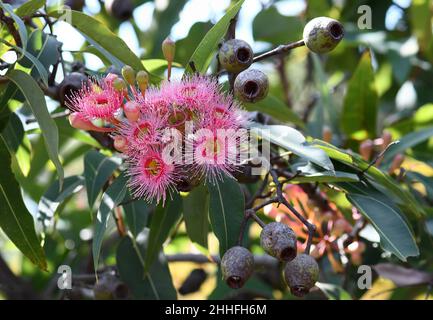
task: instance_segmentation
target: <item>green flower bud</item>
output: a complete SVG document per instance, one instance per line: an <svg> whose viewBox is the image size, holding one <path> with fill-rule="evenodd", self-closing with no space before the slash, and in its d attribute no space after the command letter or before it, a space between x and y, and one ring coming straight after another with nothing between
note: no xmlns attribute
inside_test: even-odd
<svg viewBox="0 0 433 320"><path fill-rule="evenodd" d="M292 294L298 297L302 297L307 294L317 281L319 276L319 267L317 263L314 258L309 255L305 254L299 254L296 258L289 262L285 267L284 272L284 276L286 283L290 289Z"/></svg>
<svg viewBox="0 0 433 320"><path fill-rule="evenodd" d="M134 86L135 84L135 72L131 66L125 65L122 69L121 71L122 75L125 80L129 85Z"/></svg>
<svg viewBox="0 0 433 320"><path fill-rule="evenodd" d="M281 261L289 261L293 260L296 256L297 250L297 239L296 235L292 229L285 224L277 222L273 222L268 224L262 229L260 237L260 243L265 252Z"/></svg>
<svg viewBox="0 0 433 320"><path fill-rule="evenodd" d="M115 90L119 91L123 91L127 90L127 86L125 81L122 79L118 78L113 80L113 86Z"/></svg>
<svg viewBox="0 0 433 320"><path fill-rule="evenodd" d="M175 51L176 47L175 42L168 37L162 42L162 50L164 57L169 63L173 62L175 55Z"/></svg>
<svg viewBox="0 0 433 320"><path fill-rule="evenodd" d="M149 76L147 72L145 71L139 71L136 76L136 80L138 84L140 91L145 92L147 89L149 81Z"/></svg>
<svg viewBox="0 0 433 320"><path fill-rule="evenodd" d="M308 22L304 29L303 34L303 38L306 45L312 52L319 53L326 53L332 51L338 44L344 36L344 29L342 24L338 21L334 19L326 17L319 17L315 18Z"/></svg>
<svg viewBox="0 0 433 320"><path fill-rule="evenodd" d="M226 251L221 261L221 269L224 280L230 288L236 289L241 288L249 278L253 272L254 264L254 258L251 252L245 248L240 246L235 246Z"/></svg>
<svg viewBox="0 0 433 320"><path fill-rule="evenodd" d="M254 69L249 69L240 73L236 78L234 84L234 92L238 99L244 102L248 102L253 103L261 100L267 96L269 88L269 84L268 77L262 72L258 70Z"/></svg>
<svg viewBox="0 0 433 320"><path fill-rule="evenodd" d="M248 68L252 64L254 55L251 46L246 42L242 40L238 39L232 39L223 43L219 51L218 57L220 63L223 68L229 72L238 73Z"/></svg>

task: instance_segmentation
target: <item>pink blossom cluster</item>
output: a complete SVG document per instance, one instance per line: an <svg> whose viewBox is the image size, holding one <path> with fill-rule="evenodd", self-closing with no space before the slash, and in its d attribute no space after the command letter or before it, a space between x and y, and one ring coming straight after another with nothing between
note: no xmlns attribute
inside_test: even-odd
<svg viewBox="0 0 433 320"><path fill-rule="evenodd" d="M209 181L213 183L218 178L232 173L236 168L243 136L236 136L236 132L246 127L248 122L246 114L230 96L224 94L216 80L202 76L193 76L180 81L163 81L159 87L150 87L140 91L134 84L119 88L115 83L120 77L110 73L107 77L97 80L93 79L84 85L80 91L69 98L69 107L73 112L70 117L71 125L80 129L105 132L110 132L114 140L115 149L124 154L128 167L129 185L134 197L158 202L165 201L168 195L177 190L186 182Z"/></svg>

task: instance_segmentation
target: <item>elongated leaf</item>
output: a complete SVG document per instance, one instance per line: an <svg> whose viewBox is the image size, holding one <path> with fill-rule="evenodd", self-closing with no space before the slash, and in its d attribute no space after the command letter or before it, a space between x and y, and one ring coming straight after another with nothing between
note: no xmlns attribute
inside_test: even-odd
<svg viewBox="0 0 433 320"><path fill-rule="evenodd" d="M46 0L30 0L21 5L20 7L16 9L16 14L21 17L29 16L30 15L36 12L39 8L43 7L46 2Z"/></svg>
<svg viewBox="0 0 433 320"><path fill-rule="evenodd" d="M128 286L131 291L134 298L138 299L155 300L176 299L176 291L173 285L170 272L164 255L161 252L144 277L144 261L143 259L146 255L146 247L142 238L136 241L128 237L124 237L117 248L116 259L117 265L120 277Z"/></svg>
<svg viewBox="0 0 433 320"><path fill-rule="evenodd" d="M298 131L290 127L281 125L263 125L255 124L252 128L252 133L256 134L260 137L278 145L283 148L290 151L299 156L329 171L334 171L333 165L327 154L319 148L307 145L305 137Z"/></svg>
<svg viewBox="0 0 433 320"><path fill-rule="evenodd" d="M370 51L366 51L362 56L357 68L349 82L348 89L344 102L343 111L341 117L341 125L344 132L349 135L361 130L365 130L371 138L376 136L376 128L377 108L378 98L377 91L375 87L375 83L374 74L371 62L371 55Z"/></svg>
<svg viewBox="0 0 433 320"><path fill-rule="evenodd" d="M81 190L83 188L85 180L82 176L73 176L65 178L62 191L60 191L59 181L57 180L51 185L42 197L39 202L38 207L39 214L39 218L45 225L49 225L56 212L61 203L67 198Z"/></svg>
<svg viewBox="0 0 433 320"><path fill-rule="evenodd" d="M179 220L180 220L182 212L182 200L179 194L175 194L172 200L166 203L164 207L160 204L155 211L151 221L150 230L144 268L145 272L148 272L151 266L154 262L164 243L169 236L170 232Z"/></svg>
<svg viewBox="0 0 433 320"><path fill-rule="evenodd" d="M349 293L341 287L334 284L317 282L316 285L330 300L352 300L352 299Z"/></svg>
<svg viewBox="0 0 433 320"><path fill-rule="evenodd" d="M33 65L31 68L35 67L39 74L45 85L48 86L48 73L47 71L40 61L34 56L26 50L24 50L19 47L12 45L10 46L20 53L22 53L23 57L28 58L26 59L30 60ZM0 42L1 42L7 45L11 45L2 39L0 37ZM23 60L22 58L21 61Z"/></svg>
<svg viewBox="0 0 433 320"><path fill-rule="evenodd" d="M35 231L33 217L28 211L24 204L19 186L11 170L11 158L5 141L0 136L0 156L3 166L0 172L0 226L4 232L22 253L41 269L46 270L47 266L44 253Z"/></svg>
<svg viewBox="0 0 433 320"><path fill-rule="evenodd" d="M253 24L253 33L255 41L265 41L275 45L279 45L283 43L287 43L298 40L302 37L303 25L299 16L285 16L279 13L275 6L271 6L266 9L260 11L254 19Z"/></svg>
<svg viewBox="0 0 433 320"><path fill-rule="evenodd" d="M67 20L70 24L84 35L88 41L104 54L108 53L120 61L124 64L128 64L136 70L146 70L141 62L141 61L132 51L125 42L102 23L96 19L81 12L70 10L71 18ZM49 15L56 18L60 18L64 12L53 11L49 13ZM153 82L158 79L154 77L150 73L150 80ZM112 57L106 56L109 60Z"/></svg>
<svg viewBox="0 0 433 320"><path fill-rule="evenodd" d="M19 89L25 97L39 125L49 157L53 163L57 170L58 176L59 176L60 186L62 186L64 175L64 171L59 159L59 140L58 129L54 121L50 116L47 107L44 95L42 91L34 80L28 75L22 71L18 70L13 70L6 75Z"/></svg>
<svg viewBox="0 0 433 320"><path fill-rule="evenodd" d="M381 243L384 249L394 253L397 257L403 261L406 261L407 257L419 255L419 250L416 244L413 234L401 216L401 213L398 213L395 208L384 202L370 196L358 194L348 194L347 199L365 215L373 225L381 238Z"/></svg>
<svg viewBox="0 0 433 320"><path fill-rule="evenodd" d="M281 100L274 96L269 94L266 98L262 100L255 103L246 103L245 108L249 111L256 111L267 114L271 116L276 120L280 121L284 123L292 123L301 127L304 127L305 125L299 116Z"/></svg>
<svg viewBox="0 0 433 320"><path fill-rule="evenodd" d="M127 178L125 175L121 175L113 182L103 195L101 202L95 221L95 228L93 241L92 245L92 249L94 262L94 267L97 271L98 264L102 243L103 238L106 231L112 218L112 212L123 200L126 194L127 188Z"/></svg>
<svg viewBox="0 0 433 320"><path fill-rule="evenodd" d="M117 170L118 164L111 159L94 150L91 150L85 155L84 160L84 174L86 181L86 188L89 206L91 208L92 208L96 200L104 185L113 173L116 168Z"/></svg>
<svg viewBox="0 0 433 320"><path fill-rule="evenodd" d="M209 215L212 228L219 241L220 251L221 256L231 247L236 245L239 235L241 225L244 215L245 206L243 194L238 183L234 180L225 176L223 181L218 181L215 185L209 184L208 186L210 197Z"/></svg>
<svg viewBox="0 0 433 320"><path fill-rule="evenodd" d="M419 218L425 215L422 207L409 191L404 189L387 174L383 172L374 166L369 166L369 164L358 156L353 154L350 154L327 143L318 140L314 140L314 145L325 151L329 157L352 167L361 172L371 181L378 183L396 197L400 206L404 207L406 211L412 213L415 217Z"/></svg>
<svg viewBox="0 0 433 320"><path fill-rule="evenodd" d="M228 10L226 14L217 22L205 36L195 50L190 59L190 62L193 62L198 72L203 73L207 71L213 55L219 43L226 33L229 26L231 20L236 16L240 9L244 1L245 0L240 0ZM186 72L192 72L190 65L188 64Z"/></svg>
<svg viewBox="0 0 433 320"><path fill-rule="evenodd" d="M383 162L386 163L390 163L397 154L401 153L405 153L406 150L411 148L419 144L428 139L433 137L433 127L429 127L427 128L413 132L401 138L398 143L393 145L389 149L385 154Z"/></svg>
<svg viewBox="0 0 433 320"><path fill-rule="evenodd" d="M336 171L334 172L321 172L303 175L298 176L290 180L291 183L301 183L316 182L324 183L347 182L359 182L359 177L355 174L348 173L344 172Z"/></svg>
<svg viewBox="0 0 433 320"><path fill-rule="evenodd" d="M406 286L413 286L422 284L426 284L430 283L433 279L433 274L415 269L406 268L395 264L387 263L381 263L374 266L373 267L376 272L382 277L390 280L394 282L397 286L401 287Z"/></svg>
<svg viewBox="0 0 433 320"><path fill-rule="evenodd" d="M17 25L17 29L21 40L22 46L22 48L26 48L28 39L27 30L25 25L23 21L19 16L15 14L11 5L4 3L0 0L0 6L3 10L7 12Z"/></svg>
<svg viewBox="0 0 433 320"><path fill-rule="evenodd" d="M134 237L137 237L140 232L144 229L147 224L148 219L153 210L155 209L153 205L149 205L145 200L135 200L123 206L125 214L126 221L128 225L129 229Z"/></svg>
<svg viewBox="0 0 433 320"><path fill-rule="evenodd" d="M200 185L192 190L183 200L183 213L185 221L186 226L186 230L188 235L192 241L197 243L204 247L207 247L208 243L207 241L209 229L209 196L207 188L203 185Z"/></svg>

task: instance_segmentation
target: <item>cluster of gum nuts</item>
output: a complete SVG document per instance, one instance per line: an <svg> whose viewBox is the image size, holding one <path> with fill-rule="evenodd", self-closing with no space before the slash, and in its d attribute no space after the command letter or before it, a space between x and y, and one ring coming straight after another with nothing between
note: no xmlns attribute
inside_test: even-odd
<svg viewBox="0 0 433 320"><path fill-rule="evenodd" d="M266 97L269 89L269 83L268 78L265 73L257 69L249 68L254 61L254 54L250 45L242 39L232 39L223 43L220 47L218 55L218 60L222 68L235 75L234 88L234 95L241 101L250 103L254 103L261 100ZM335 48L344 36L344 30L342 24L334 19L326 17L318 17L310 21L305 27L303 33L303 41L307 48L312 52L321 54L329 52Z"/></svg>
<svg viewBox="0 0 433 320"><path fill-rule="evenodd" d="M313 288L319 276L319 266L313 257L306 253L297 254L297 238L295 232L287 225L277 222L272 222L263 227L260 237L260 244L266 253L285 263L284 272L284 279L292 294L301 298ZM234 93L239 100L246 102L256 102L264 98L268 91L268 77L262 72L255 69L248 69L253 61L253 52L249 44L242 40L233 39L221 44L218 56L221 66L226 70L236 75L234 83ZM336 20L325 17L320 17L312 20L305 26L302 39L309 50L316 53L326 53L334 49L344 36L343 26ZM221 260L221 269L224 281L233 289L241 288L253 273L254 269L254 256L249 250L241 246L236 246L227 250Z"/></svg>

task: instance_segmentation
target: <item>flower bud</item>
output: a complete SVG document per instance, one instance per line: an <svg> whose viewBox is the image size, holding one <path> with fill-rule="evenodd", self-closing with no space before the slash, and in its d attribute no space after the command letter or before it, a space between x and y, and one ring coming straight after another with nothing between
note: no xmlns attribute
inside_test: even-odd
<svg viewBox="0 0 433 320"><path fill-rule="evenodd" d="M400 168L403 163L405 159L404 155L402 154L398 154L394 157L388 172L390 173L388 174L393 174L394 172Z"/></svg>
<svg viewBox="0 0 433 320"><path fill-rule="evenodd" d="M372 140L368 139L367 139L360 144L359 148L359 152L361 156L365 161L369 161L373 152L374 147L374 143Z"/></svg>
<svg viewBox="0 0 433 320"><path fill-rule="evenodd" d="M149 76L147 72L145 71L139 71L136 76L136 80L138 84L138 86L141 92L143 93L147 90L149 82Z"/></svg>
<svg viewBox="0 0 433 320"><path fill-rule="evenodd" d="M326 143L330 143L332 142L332 138L333 134L331 128L328 126L324 126L322 131L322 135L323 141L328 142Z"/></svg>
<svg viewBox="0 0 433 320"><path fill-rule="evenodd" d="M237 73L242 71L248 68L252 64L254 55L251 46L246 42L242 40L238 39L232 39L223 43L219 51L218 57L220 63L223 68L229 72Z"/></svg>
<svg viewBox="0 0 433 320"><path fill-rule="evenodd" d="M258 70L254 69L249 69L240 73L236 78L234 84L234 92L238 99L244 102L248 102L253 103L259 101L263 99L267 96L269 88L269 84L268 77L262 72Z"/></svg>
<svg viewBox="0 0 433 320"><path fill-rule="evenodd" d="M128 144L127 143L127 139L123 136L119 135L115 135L113 139L114 141L114 146L117 151L124 153L127 149Z"/></svg>
<svg viewBox="0 0 433 320"><path fill-rule="evenodd" d="M77 129L89 131L108 132L114 131L112 129L108 128L104 128L96 126L90 121L89 120L84 118L81 114L77 113L73 113L69 115L69 121L71 126Z"/></svg>
<svg viewBox="0 0 433 320"><path fill-rule="evenodd" d="M332 51L338 44L344 36L344 29L342 24L338 21L334 19L326 17L319 17L315 18L308 22L304 29L303 33L303 37L305 44L312 52L319 53L326 53Z"/></svg>
<svg viewBox="0 0 433 320"><path fill-rule="evenodd" d="M121 71L122 75L125 80L129 85L134 86L135 84L135 72L131 66L125 65L122 69Z"/></svg>
<svg viewBox="0 0 433 320"><path fill-rule="evenodd" d="M290 289L292 294L298 297L302 297L310 291L310 290L315 284L318 279L319 273L319 267L317 263L314 258L309 255L305 254L299 254L296 258L289 262L285 267L284 272L284 276L286 283Z"/></svg>
<svg viewBox="0 0 433 320"><path fill-rule="evenodd" d="M285 224L278 222L273 222L266 225L262 230L260 236L260 243L265 252L281 261L289 261L293 260L296 256L297 250L297 239L296 235L292 229Z"/></svg>
<svg viewBox="0 0 433 320"><path fill-rule="evenodd" d="M245 248L240 246L235 246L226 251L221 261L221 269L224 280L230 288L236 289L241 288L249 278L253 272L254 262L254 258L251 252Z"/></svg>
<svg viewBox="0 0 433 320"><path fill-rule="evenodd" d="M138 120L140 113L140 106L137 102L133 101L129 101L124 104L124 112L127 119L131 122L135 122Z"/></svg>
<svg viewBox="0 0 433 320"><path fill-rule="evenodd" d="M174 61L175 53L176 46L174 41L167 37L162 43L162 51L165 59L170 63L171 63Z"/></svg>
<svg viewBox="0 0 433 320"><path fill-rule="evenodd" d="M127 86L125 81L123 79L119 78L115 79L114 79L112 84L113 84L114 89L118 91L125 92L127 90Z"/></svg>

